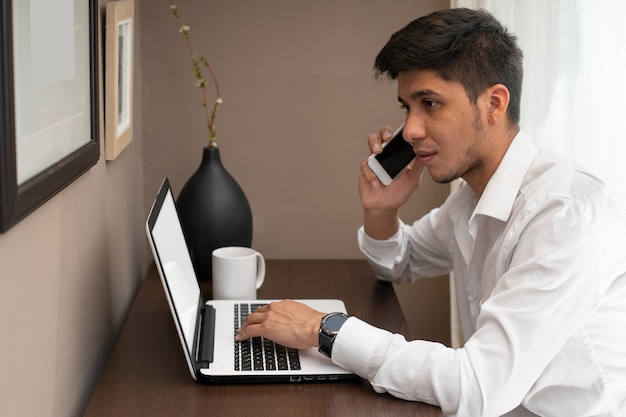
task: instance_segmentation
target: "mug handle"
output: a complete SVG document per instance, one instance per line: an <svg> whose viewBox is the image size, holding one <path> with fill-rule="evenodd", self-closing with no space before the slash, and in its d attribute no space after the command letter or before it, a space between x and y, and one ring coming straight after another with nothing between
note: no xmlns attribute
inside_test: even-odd
<svg viewBox="0 0 626 417"><path fill-rule="evenodd" d="M256 289L259 289L262 285L264 281L266 269L265 262L263 255L261 253L257 252L256 254L257 258L257 272L256 285Z"/></svg>

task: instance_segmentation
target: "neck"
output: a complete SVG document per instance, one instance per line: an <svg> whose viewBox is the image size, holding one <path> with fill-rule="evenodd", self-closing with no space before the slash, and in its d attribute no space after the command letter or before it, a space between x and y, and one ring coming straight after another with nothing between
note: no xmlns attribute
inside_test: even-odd
<svg viewBox="0 0 626 417"><path fill-rule="evenodd" d="M483 155L485 156L479 169L475 169L463 176L463 178L478 197L481 197L488 183L499 166L513 140L520 130L518 125L492 135L492 138L485 141L485 145L491 149Z"/></svg>

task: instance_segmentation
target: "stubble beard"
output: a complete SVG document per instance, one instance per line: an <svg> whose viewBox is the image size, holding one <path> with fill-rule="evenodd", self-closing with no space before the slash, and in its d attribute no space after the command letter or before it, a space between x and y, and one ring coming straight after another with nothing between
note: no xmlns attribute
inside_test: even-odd
<svg viewBox="0 0 626 417"><path fill-rule="evenodd" d="M464 178L484 165L484 159L480 151L482 141L483 125L480 116L479 110L476 107L474 112L473 133L473 140L470 147L467 150L464 156L464 159L454 166L450 167L451 171L444 175L439 177L430 177L436 182L442 184L448 184L459 178Z"/></svg>

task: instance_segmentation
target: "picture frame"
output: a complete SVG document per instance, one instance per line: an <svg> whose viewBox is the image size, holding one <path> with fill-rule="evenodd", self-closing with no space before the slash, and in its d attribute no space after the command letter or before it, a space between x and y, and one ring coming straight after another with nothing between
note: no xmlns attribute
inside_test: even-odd
<svg viewBox="0 0 626 417"><path fill-rule="evenodd" d="M105 160L115 160L133 139L133 77L134 67L133 63L134 25L134 2L130 0L107 2L106 9L106 36L105 99Z"/></svg>
<svg viewBox="0 0 626 417"><path fill-rule="evenodd" d="M98 0L0 0L0 105L3 110L0 114L0 231L4 233L79 177L98 162L100 155L99 135L97 25Z"/></svg>

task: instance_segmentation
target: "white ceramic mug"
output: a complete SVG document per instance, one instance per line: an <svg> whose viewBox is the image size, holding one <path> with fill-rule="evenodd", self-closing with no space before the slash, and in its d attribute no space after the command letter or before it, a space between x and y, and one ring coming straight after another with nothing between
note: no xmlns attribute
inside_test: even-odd
<svg viewBox="0 0 626 417"><path fill-rule="evenodd" d="M263 256L255 250L247 247L241 247L233 246L215 249L212 253L212 273L213 299L240 299L245 300L257 298L257 291L264 282L265 272L265 261Z"/></svg>

